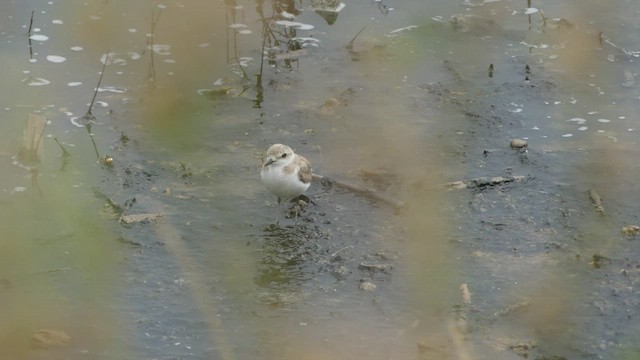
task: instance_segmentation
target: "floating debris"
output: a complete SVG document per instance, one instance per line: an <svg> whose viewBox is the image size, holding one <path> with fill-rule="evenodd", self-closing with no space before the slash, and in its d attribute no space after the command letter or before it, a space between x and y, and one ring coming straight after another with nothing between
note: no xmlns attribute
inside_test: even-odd
<svg viewBox="0 0 640 360"><path fill-rule="evenodd" d="M604 265L608 265L613 263L612 259L602 255L598 254L594 254L592 257L592 261L589 263L595 268L600 268Z"/></svg>
<svg viewBox="0 0 640 360"><path fill-rule="evenodd" d="M337 19L339 12L347 6L343 2L331 1L321 1L312 5L312 9L327 22L328 25L333 25Z"/></svg>
<svg viewBox="0 0 640 360"><path fill-rule="evenodd" d="M246 67L250 65L255 59L251 57L241 57L238 59L238 63L240 64L240 66Z"/></svg>
<svg viewBox="0 0 640 360"><path fill-rule="evenodd" d="M170 50L171 46L167 44L153 44L152 48L153 52L159 55L165 55L163 56L170 55L171 55L171 51Z"/></svg>
<svg viewBox="0 0 640 360"><path fill-rule="evenodd" d="M55 19L51 21L53 22L51 23L61 25L65 23L61 20L59 19Z"/></svg>
<svg viewBox="0 0 640 360"><path fill-rule="evenodd" d="M390 270L393 269L393 265L389 264L376 264L364 263L364 262L359 265L360 269L369 271L373 272L376 271L385 272Z"/></svg>
<svg viewBox="0 0 640 360"><path fill-rule="evenodd" d="M296 16L297 15L295 15L283 10L283 11L278 14L281 18L290 20L294 20Z"/></svg>
<svg viewBox="0 0 640 360"><path fill-rule="evenodd" d="M488 178L489 177L479 177L471 179L467 181L457 181L451 182L441 185L444 189L449 190L457 190L471 188L481 188L494 186L512 182L517 182L526 181L532 177L528 176L516 175L518 176L500 176Z"/></svg>
<svg viewBox="0 0 640 360"><path fill-rule="evenodd" d="M602 205L602 201L600 197L593 189L589 189L588 191L588 195L597 213L602 216L605 212L603 207Z"/></svg>
<svg viewBox="0 0 640 360"><path fill-rule="evenodd" d="M98 92L110 92L119 94L123 94L127 92L127 90L126 88L116 87L107 86L105 87L100 87L98 88Z"/></svg>
<svg viewBox="0 0 640 360"><path fill-rule="evenodd" d="M360 280L359 287L360 290L367 291L372 291L376 289L377 287L377 285L369 281L367 281L363 279L364 280Z"/></svg>
<svg viewBox="0 0 640 360"><path fill-rule="evenodd" d="M631 226L626 226L622 228L621 232L625 235L629 236L630 237L634 237L640 233L640 226L636 225L629 225Z"/></svg>
<svg viewBox="0 0 640 360"><path fill-rule="evenodd" d="M524 309L529 307L530 303L527 301L522 301L522 302L515 304L510 305L494 313L494 316L498 317L499 316L506 316L512 313L521 311Z"/></svg>
<svg viewBox="0 0 640 360"><path fill-rule="evenodd" d="M212 98L217 98L222 96L233 95L235 91L235 89L231 87L221 87L223 88L213 89L200 89L196 90L196 93L201 96L206 96Z"/></svg>
<svg viewBox="0 0 640 360"><path fill-rule="evenodd" d="M87 121L85 117L84 116L82 117L77 116L75 117L71 117L70 120L71 123L76 126L82 128L86 127L87 123L95 123L95 121L91 120Z"/></svg>
<svg viewBox="0 0 640 360"><path fill-rule="evenodd" d="M313 47L317 47L319 46L320 40L315 38L309 37L296 37L291 39L294 41L299 45L304 48L305 47L309 47L309 46Z"/></svg>
<svg viewBox="0 0 640 360"><path fill-rule="evenodd" d="M469 186L462 181L453 181L455 182L451 182L444 185L445 186L447 190L456 190L465 189Z"/></svg>
<svg viewBox="0 0 640 360"><path fill-rule="evenodd" d="M534 14L539 12L539 9L537 8L531 7L524 9L524 14L527 15L529 15Z"/></svg>
<svg viewBox="0 0 640 360"><path fill-rule="evenodd" d="M73 51L81 51L85 49L81 46L74 46L69 48Z"/></svg>
<svg viewBox="0 0 640 360"><path fill-rule="evenodd" d="M566 121L571 122L575 122L577 124L582 125L586 123L586 119L582 118L573 118Z"/></svg>
<svg viewBox="0 0 640 360"><path fill-rule="evenodd" d="M549 47L549 45L547 44L542 44L536 45L528 43L524 41L522 41L519 43L526 46L529 48L541 49L545 49Z"/></svg>
<svg viewBox="0 0 640 360"><path fill-rule="evenodd" d="M401 32L413 30L418 28L418 26L416 25L411 25L409 26L400 28L393 30L389 33L389 36L394 36Z"/></svg>
<svg viewBox="0 0 640 360"><path fill-rule="evenodd" d="M276 24L287 27L292 28L299 30L311 30L315 27L313 25L297 22L286 20L279 20L275 22L277 23Z"/></svg>
<svg viewBox="0 0 640 360"><path fill-rule="evenodd" d="M61 56L55 55L49 55L45 58L49 61L53 63L61 63L66 61L66 58Z"/></svg>
<svg viewBox="0 0 640 360"><path fill-rule="evenodd" d="M502 184L507 183L518 181L523 181L529 178L525 176L498 176L490 178L482 177L472 179L467 183L467 187L472 188L478 188L490 186L494 186Z"/></svg>
<svg viewBox="0 0 640 360"><path fill-rule="evenodd" d="M317 11L318 10L334 12L339 12L345 8L346 4L342 2L332 1L320 1L312 5L312 8Z"/></svg>
<svg viewBox="0 0 640 360"><path fill-rule="evenodd" d="M513 149L522 149L527 147L528 145L527 141L519 138L515 138L510 141L510 147Z"/></svg>
<svg viewBox="0 0 640 360"><path fill-rule="evenodd" d="M141 214L137 214L125 215L120 218L120 222L124 225L129 225L142 222L152 222L157 220L163 216L162 214L145 213Z"/></svg>
<svg viewBox="0 0 640 360"><path fill-rule="evenodd" d="M30 86L42 86L49 85L50 83L50 81L46 79L42 78L37 78L29 77L25 79L24 78L23 82L27 82L27 85Z"/></svg>
<svg viewBox="0 0 640 360"><path fill-rule="evenodd" d="M50 348L55 347L59 348L70 347L72 338L65 332L60 330L40 329L35 332L32 336L31 341L33 347L38 348Z"/></svg>
<svg viewBox="0 0 640 360"><path fill-rule="evenodd" d="M49 38L48 36L40 34L34 34L29 37L30 39L43 42L48 40Z"/></svg>

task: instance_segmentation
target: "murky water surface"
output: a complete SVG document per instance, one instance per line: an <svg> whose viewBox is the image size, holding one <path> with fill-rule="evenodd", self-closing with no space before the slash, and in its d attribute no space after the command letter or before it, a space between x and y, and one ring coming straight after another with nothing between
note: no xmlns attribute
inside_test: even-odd
<svg viewBox="0 0 640 360"><path fill-rule="evenodd" d="M51 1L5 1L0 4L0 55L5 69L0 90L0 334L0 356L10 359L301 359L347 358L352 359L632 359L638 357L638 289L640 260L634 225L639 225L638 64L640 49L636 4L629 1L445 1ZM262 153L273 143L286 143L311 160L315 173L374 190L406 205L401 211L327 181L313 183L297 225L290 215L275 227L277 201L259 182ZM511 149L508 142L516 137L528 141L527 149ZM461 180L467 188L447 191L443 184Z"/></svg>

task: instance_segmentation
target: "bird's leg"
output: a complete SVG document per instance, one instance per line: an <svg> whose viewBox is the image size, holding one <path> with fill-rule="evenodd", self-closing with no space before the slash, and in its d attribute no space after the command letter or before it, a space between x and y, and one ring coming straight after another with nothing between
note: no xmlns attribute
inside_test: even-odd
<svg viewBox="0 0 640 360"><path fill-rule="evenodd" d="M295 210L294 221L294 226L296 226L297 227L299 211L300 209L298 205L299 204L296 204L294 210Z"/></svg>
<svg viewBox="0 0 640 360"><path fill-rule="evenodd" d="M277 199L278 203L278 208L276 222L276 226L279 226L279 220L281 209L281 198L278 197Z"/></svg>

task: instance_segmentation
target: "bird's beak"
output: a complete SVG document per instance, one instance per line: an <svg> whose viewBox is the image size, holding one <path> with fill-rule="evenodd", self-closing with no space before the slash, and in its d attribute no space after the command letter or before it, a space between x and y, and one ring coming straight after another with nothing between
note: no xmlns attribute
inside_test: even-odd
<svg viewBox="0 0 640 360"><path fill-rule="evenodd" d="M271 164L275 162L275 160L271 158L269 158L265 163L264 165L265 167L270 165Z"/></svg>

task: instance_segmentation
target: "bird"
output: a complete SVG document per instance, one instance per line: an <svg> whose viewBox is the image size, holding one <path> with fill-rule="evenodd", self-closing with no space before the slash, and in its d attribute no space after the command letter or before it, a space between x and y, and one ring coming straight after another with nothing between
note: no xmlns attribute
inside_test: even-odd
<svg viewBox="0 0 640 360"><path fill-rule="evenodd" d="M282 201L287 202L303 194L309 187L312 180L312 172L311 163L304 156L294 153L291 147L283 144L273 144L268 149L264 158L260 174L261 181L269 191L277 197L278 205L278 213L275 225L279 225L279 219ZM296 210L296 223L298 214Z"/></svg>

